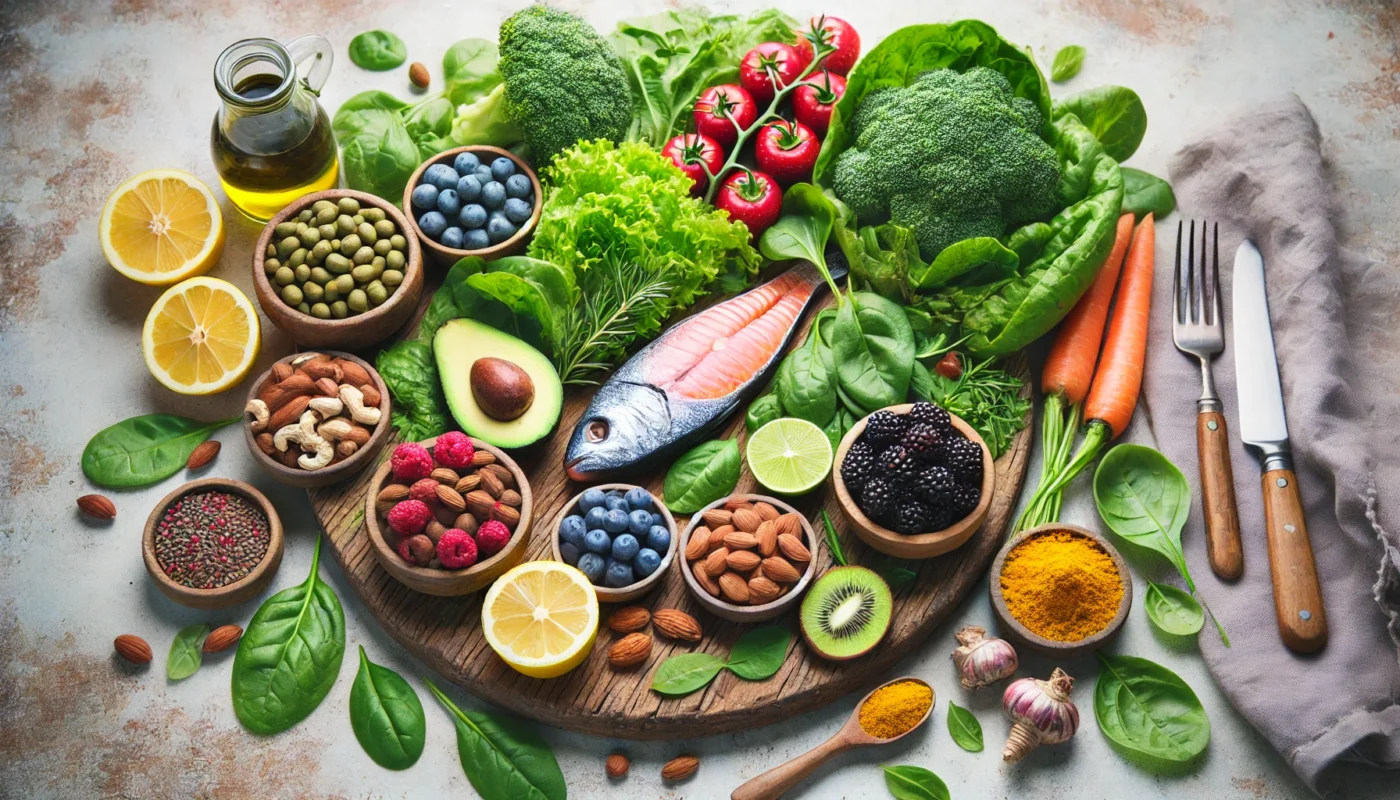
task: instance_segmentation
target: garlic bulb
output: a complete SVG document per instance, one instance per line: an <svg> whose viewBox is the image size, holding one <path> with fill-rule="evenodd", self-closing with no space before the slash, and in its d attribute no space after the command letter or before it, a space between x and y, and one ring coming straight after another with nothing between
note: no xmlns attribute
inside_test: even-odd
<svg viewBox="0 0 1400 800"><path fill-rule="evenodd" d="M1066 741L1074 735L1079 725L1079 711L1069 697L1073 687L1073 678L1057 667L1048 681L1026 678L1015 681L1007 687L1003 697L1003 708L1014 723L1002 753L1003 759L1008 762L1017 762L1029 751L1042 744L1054 744Z"/></svg>
<svg viewBox="0 0 1400 800"><path fill-rule="evenodd" d="M1011 676L1018 669L1018 657L1011 644L1002 639L986 637L986 630L977 626L966 626L955 634L960 645L951 655L961 678L961 685L968 689L977 689Z"/></svg>

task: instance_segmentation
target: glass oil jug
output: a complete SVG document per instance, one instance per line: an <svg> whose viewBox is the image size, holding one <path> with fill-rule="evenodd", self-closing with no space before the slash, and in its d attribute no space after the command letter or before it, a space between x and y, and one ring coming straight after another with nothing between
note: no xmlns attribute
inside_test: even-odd
<svg viewBox="0 0 1400 800"><path fill-rule="evenodd" d="M228 47L215 62L214 81L223 103L214 120L211 136L212 156L223 187L235 207L254 220L267 221L291 201L307 193L335 187L338 175L337 149L328 116L317 101L317 94L328 76L333 55L330 43L322 37L308 34L285 45L268 38L245 39Z"/></svg>

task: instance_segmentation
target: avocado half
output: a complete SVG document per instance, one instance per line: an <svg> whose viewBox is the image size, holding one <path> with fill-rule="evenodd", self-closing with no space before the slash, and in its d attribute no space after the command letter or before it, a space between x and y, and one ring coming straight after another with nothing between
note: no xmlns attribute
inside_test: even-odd
<svg viewBox="0 0 1400 800"><path fill-rule="evenodd" d="M549 435L560 417L563 397L562 385L554 366L540 351L518 338L473 320L464 318L448 321L435 334L433 346L437 368L447 402L454 418L466 434L503 448L525 447Z"/></svg>

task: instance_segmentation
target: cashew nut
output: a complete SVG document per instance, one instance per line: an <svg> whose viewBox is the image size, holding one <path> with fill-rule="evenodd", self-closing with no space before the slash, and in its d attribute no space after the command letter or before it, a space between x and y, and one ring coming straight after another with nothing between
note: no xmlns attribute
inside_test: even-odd
<svg viewBox="0 0 1400 800"><path fill-rule="evenodd" d="M305 469L315 469L329 464L334 454L333 445L317 433L316 428L317 419L314 412L308 411L304 412L298 423L286 426L277 431L274 437L274 445L278 451L287 451L289 444L295 443L306 453L315 453L314 459L304 455L297 460ZM308 464L318 462L314 467Z"/></svg>
<svg viewBox="0 0 1400 800"><path fill-rule="evenodd" d="M363 394L358 388L345 384L340 387L339 396L348 410L353 421L371 427L375 426L379 423L381 416L380 408L365 406Z"/></svg>
<svg viewBox="0 0 1400 800"><path fill-rule="evenodd" d="M359 448L359 444L353 441L347 440L338 443L336 446L336 455L340 458L348 458L356 453Z"/></svg>
<svg viewBox="0 0 1400 800"><path fill-rule="evenodd" d="M343 402L339 399L335 397L317 397L310 400L308 408L317 413L321 419L326 420L334 418L341 414L344 408Z"/></svg>
<svg viewBox="0 0 1400 800"><path fill-rule="evenodd" d="M268 406L263 400L257 399L253 399L248 402L245 408L245 413L252 415L253 418L249 424L253 433L259 433L265 431L270 415L270 411Z"/></svg>
<svg viewBox="0 0 1400 800"><path fill-rule="evenodd" d="M344 440L351 434L355 427L353 423L342 417L337 417L321 423L317 429L318 435L333 442L338 442Z"/></svg>
<svg viewBox="0 0 1400 800"><path fill-rule="evenodd" d="M319 360L327 359L329 357L317 352L308 352L299 355L290 362L292 368L298 368L307 363Z"/></svg>

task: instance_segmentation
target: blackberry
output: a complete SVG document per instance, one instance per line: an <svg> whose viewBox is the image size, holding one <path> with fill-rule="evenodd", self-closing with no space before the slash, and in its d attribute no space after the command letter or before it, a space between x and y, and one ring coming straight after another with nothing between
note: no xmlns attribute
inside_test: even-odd
<svg viewBox="0 0 1400 800"><path fill-rule="evenodd" d="M945 442L942 448L943 461L958 483L969 485L980 485L983 477L982 449L968 439L956 437Z"/></svg>
<svg viewBox="0 0 1400 800"><path fill-rule="evenodd" d="M912 499L903 501L895 511L894 528L898 533L909 535L931 532L938 529L929 527L932 521L933 514L929 505L919 500Z"/></svg>
<svg viewBox="0 0 1400 800"><path fill-rule="evenodd" d="M895 443L901 438L907 428L909 423L904 416L895 414L886 410L880 410L871 414L867 421L862 437L873 445L877 446Z"/></svg>
<svg viewBox="0 0 1400 800"><path fill-rule="evenodd" d="M904 435L901 442L908 450L921 459L926 461L931 460L937 456L939 446L944 438L941 432L932 425L925 423L913 423Z"/></svg>
<svg viewBox="0 0 1400 800"><path fill-rule="evenodd" d="M885 477L877 475L869 478L860 493L859 506L864 513L873 518L880 519L890 512L893 506L894 497L893 484Z"/></svg>
<svg viewBox="0 0 1400 800"><path fill-rule="evenodd" d="M882 452L876 462L877 469L883 470L891 479L907 480L912 479L917 473L921 466L921 461L904 446L896 444L890 447Z"/></svg>
<svg viewBox="0 0 1400 800"><path fill-rule="evenodd" d="M957 485L952 490L948 508L951 517L955 520L961 520L972 512L977 506L980 501L980 491L977 487L962 485Z"/></svg>
<svg viewBox="0 0 1400 800"><path fill-rule="evenodd" d="M908 415L911 423L922 423L931 425L940 432L951 429L951 420L948 412L935 404L927 402L916 402Z"/></svg>
<svg viewBox="0 0 1400 800"><path fill-rule="evenodd" d="M945 507L930 507L930 511L925 530L927 532L934 532L941 531L949 527L960 519L960 517L956 517Z"/></svg>
<svg viewBox="0 0 1400 800"><path fill-rule="evenodd" d="M863 441L857 441L851 446L842 462L841 469L841 476L849 491L858 493L875 471L876 452L869 444Z"/></svg>
<svg viewBox="0 0 1400 800"><path fill-rule="evenodd" d="M951 501L953 491L957 485L950 472L946 468L939 466L932 466L925 469L917 475L912 483L911 488L930 504L936 506L948 505Z"/></svg>

